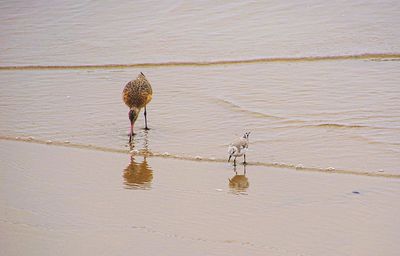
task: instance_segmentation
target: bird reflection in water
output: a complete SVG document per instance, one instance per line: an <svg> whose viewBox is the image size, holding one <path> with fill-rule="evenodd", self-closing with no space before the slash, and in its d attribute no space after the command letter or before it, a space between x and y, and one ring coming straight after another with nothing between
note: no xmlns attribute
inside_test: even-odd
<svg viewBox="0 0 400 256"><path fill-rule="evenodd" d="M149 152L148 147L148 130L144 130L142 136L142 141L143 143L142 148L140 151L144 154L143 161L141 162L136 161L133 155L131 156L130 163L124 170L123 173L125 188L130 189L151 189L151 185L153 178L153 171L149 165L147 161L146 156ZM136 141L130 144L130 150L134 150Z"/></svg>
<svg viewBox="0 0 400 256"><path fill-rule="evenodd" d="M240 193L241 194L245 192L249 186L249 182L247 177L246 176L246 165L243 165L244 171L243 170L243 175L238 175L236 168L236 166L234 166L234 170L235 174L230 180L229 178L229 186L231 190L231 192L238 194Z"/></svg>
<svg viewBox="0 0 400 256"><path fill-rule="evenodd" d="M135 161L134 157L132 155L130 164L124 169L123 173L124 183L127 186L124 188L131 189L151 189L151 183L153 179L153 171L149 165L148 165L146 157L144 157L143 161L140 163Z"/></svg>

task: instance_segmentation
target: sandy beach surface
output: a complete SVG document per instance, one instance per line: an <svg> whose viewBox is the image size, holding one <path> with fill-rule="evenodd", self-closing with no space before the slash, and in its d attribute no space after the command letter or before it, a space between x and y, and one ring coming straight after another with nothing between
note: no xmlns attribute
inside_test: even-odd
<svg viewBox="0 0 400 256"><path fill-rule="evenodd" d="M43 0L31 1L1 0L0 5L0 256L39 255L207 255L398 256L400 249L400 1L381 0L326 1L322 0L218 1L98 1L62 0L55 3ZM128 143L130 127L127 106L123 103L121 93L126 84L140 73L144 73L153 88L153 98L146 108L150 130L145 130L143 111L138 115L132 144ZM248 166L238 165L236 169L228 162L227 146L246 132L251 132L249 139Z"/></svg>
<svg viewBox="0 0 400 256"><path fill-rule="evenodd" d="M400 224L398 217L400 213L400 179L353 175L318 173L247 165L245 176L243 166L239 165L236 170L226 163L216 163L147 157L131 158L129 154L107 152L33 143L1 140L0 145L0 247L1 255L204 255L397 255L399 250Z"/></svg>

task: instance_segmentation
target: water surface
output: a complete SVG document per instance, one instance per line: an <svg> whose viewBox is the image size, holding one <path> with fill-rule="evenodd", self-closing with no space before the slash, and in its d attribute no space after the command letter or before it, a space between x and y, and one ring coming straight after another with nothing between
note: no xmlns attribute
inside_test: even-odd
<svg viewBox="0 0 400 256"><path fill-rule="evenodd" d="M150 132L143 131L143 116L138 119L134 148L180 156L199 156L205 158L225 159L228 143L246 131L251 131L249 161L270 164L338 169L361 172L400 174L400 105L399 18L400 4L396 1L336 1L328 4L324 1L278 2L263 3L247 2L215 3L211 1L194 4L179 1L163 2L138 2L100 3L88 1L61 1L56 5L49 5L47 1L37 1L29 7L22 1L2 1L0 5L0 65L6 69L0 69L0 136L32 136L41 140L69 141L74 143L127 150L127 134L129 130L128 111L120 99L123 86L140 72L144 72L153 85L155 97L148 107ZM374 53L388 54L375 58L352 58L347 56ZM231 63L204 66L196 65L206 61L222 62L226 60ZM124 68L117 65L157 63L162 64ZM297 61L315 56L329 56L318 61ZM192 65L162 65L164 63L184 61ZM33 66L31 70L6 68L14 66ZM275 57L285 57L286 61L267 61ZM81 65L81 68L67 68L71 65ZM264 61L242 62L251 59ZM67 66L56 70L50 67ZM101 66L92 68L84 65ZM42 69L37 66L51 66Z"/></svg>

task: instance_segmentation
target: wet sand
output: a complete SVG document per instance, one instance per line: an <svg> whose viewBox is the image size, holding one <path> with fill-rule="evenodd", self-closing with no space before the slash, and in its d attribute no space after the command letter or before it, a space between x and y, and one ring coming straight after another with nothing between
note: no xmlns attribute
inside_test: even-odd
<svg viewBox="0 0 400 256"><path fill-rule="evenodd" d="M126 1L112 2L84 1L58 1L56 6L37 0L26 8L26 2L5 0L0 3L0 255L319 255L398 255L400 250L400 75L400 15L400 1L238 1L157 1ZM127 145L129 128L128 110L120 98L125 83L137 77L143 71L153 86L154 96L147 108L150 131L144 131L143 113L138 117L133 145ZM251 131L246 175L242 165L235 170L226 162L228 142ZM129 153L133 148L140 153L132 159Z"/></svg>
<svg viewBox="0 0 400 256"><path fill-rule="evenodd" d="M199 162L151 157L145 159L140 156L133 159L127 154L32 143L0 140L0 248L1 255L178 255L397 255L399 250L400 224L398 217L400 213L400 179L392 178L306 172L273 167L247 166L245 176L243 166L238 166L235 173L232 166L226 163L210 162Z"/></svg>

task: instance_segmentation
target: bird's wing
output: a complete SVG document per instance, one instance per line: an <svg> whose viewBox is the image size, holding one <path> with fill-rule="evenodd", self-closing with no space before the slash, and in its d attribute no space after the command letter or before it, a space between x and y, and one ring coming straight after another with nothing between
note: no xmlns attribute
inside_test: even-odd
<svg viewBox="0 0 400 256"><path fill-rule="evenodd" d="M231 143L231 146L234 146L238 148L239 149L243 148L247 148L248 146L248 142L247 140L243 138L240 138Z"/></svg>
<svg viewBox="0 0 400 256"><path fill-rule="evenodd" d="M231 155L235 154L238 150L239 149L235 146L231 145L228 147L228 154Z"/></svg>

